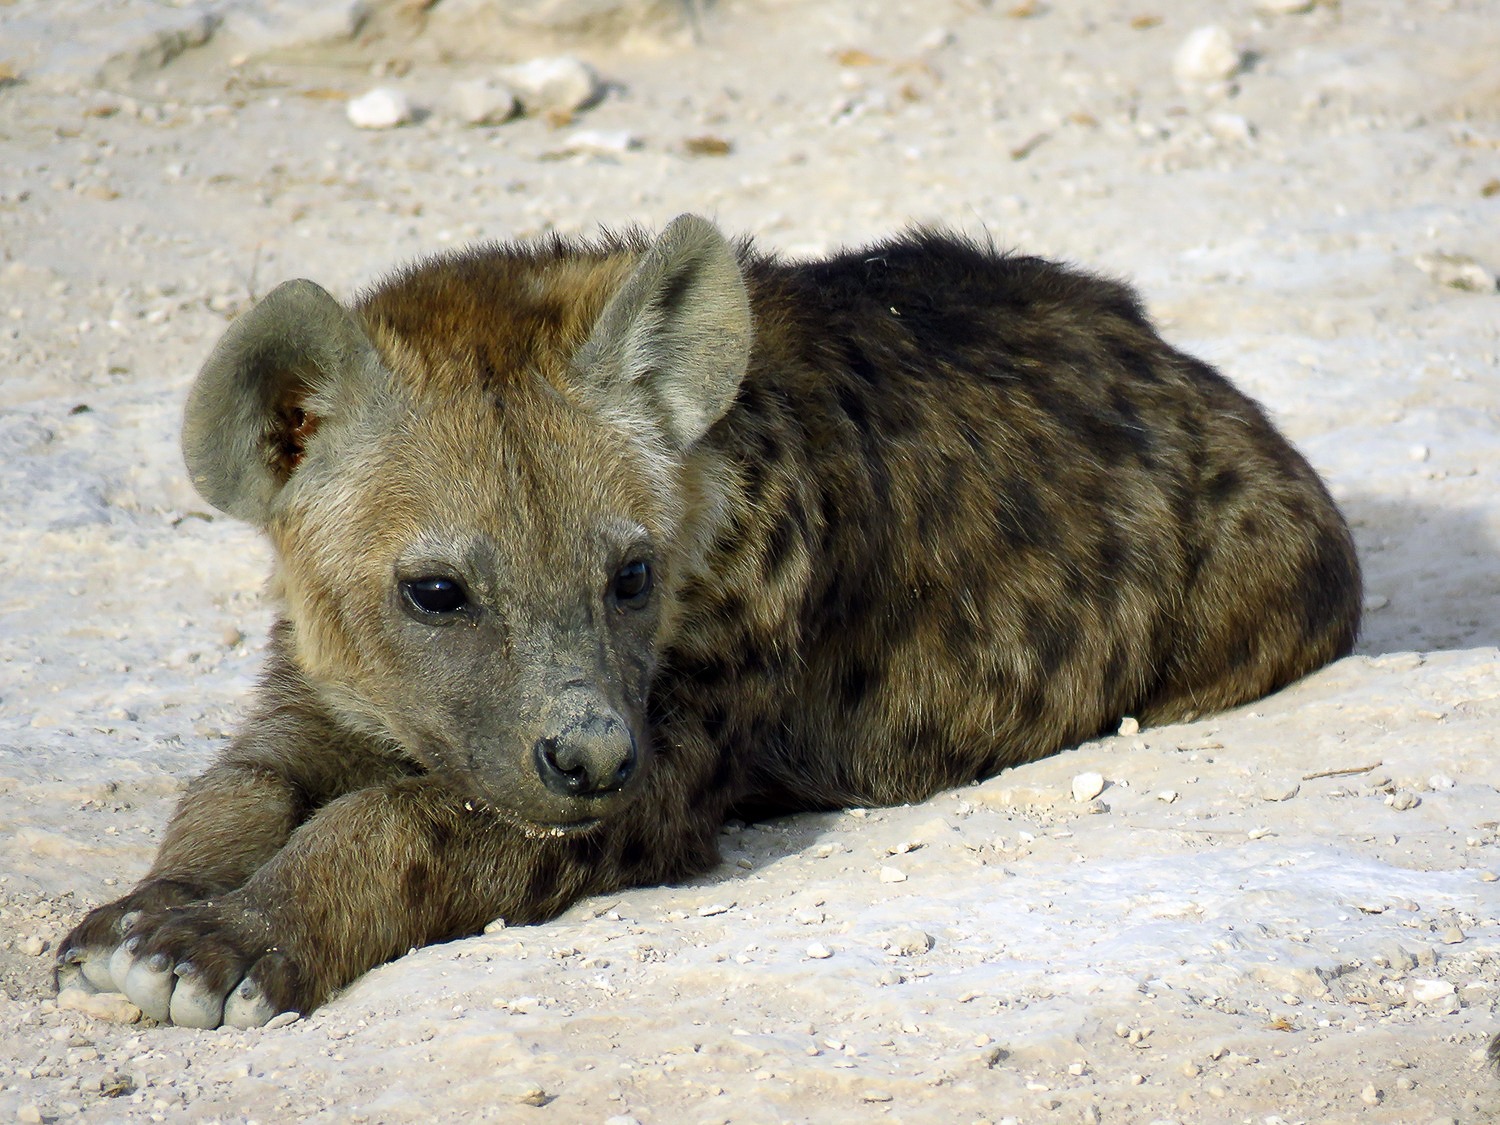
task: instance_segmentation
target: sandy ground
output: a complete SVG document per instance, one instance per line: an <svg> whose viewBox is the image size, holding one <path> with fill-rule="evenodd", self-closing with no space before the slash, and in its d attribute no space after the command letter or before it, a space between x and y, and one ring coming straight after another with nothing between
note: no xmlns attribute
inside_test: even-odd
<svg viewBox="0 0 1500 1125"><path fill-rule="evenodd" d="M1500 1002L1500 293L1500 138L1500 2L1380 0L1266 14L1250 2L726 0L701 6L698 36L669 22L561 43L471 20L482 4L443 0L417 35L416 5L384 7L349 41L352 3L0 0L0 1064L0 1120L719 1122L1481 1122L1500 1116L1500 1081L1481 1058ZM55 943L87 908L121 893L146 867L173 799L231 729L263 647L266 552L247 529L205 513L180 468L175 434L185 386L228 318L280 279L305 274L346 295L406 258L465 240L665 220L689 209L797 255L871 238L912 221L937 222L1135 279L1170 338L1217 363L1268 407L1328 478L1354 526L1368 575L1368 621L1358 654L1251 709L1102 740L918 807L814 816L726 830L724 866L698 883L585 901L559 921L422 950L371 974L313 1017L271 1030L202 1032L109 1022L57 1007L48 978ZM600 103L576 115L468 128L451 113L453 83L559 46L592 62L609 84ZM1240 58L1228 79L1182 89L1172 57L1196 27L1225 27ZM382 83L402 89L425 114L402 129L355 130L344 101ZM1477 290L1444 285L1432 254L1468 255ZM1096 801L1074 801L1072 779L1092 771L1106 780Z"/></svg>

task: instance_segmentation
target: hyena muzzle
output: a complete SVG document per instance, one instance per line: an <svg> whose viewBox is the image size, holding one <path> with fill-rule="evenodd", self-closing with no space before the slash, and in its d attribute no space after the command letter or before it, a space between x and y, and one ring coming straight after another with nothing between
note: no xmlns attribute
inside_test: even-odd
<svg viewBox="0 0 1500 1125"><path fill-rule="evenodd" d="M1211 368L1162 342L1129 289L1055 264L924 231L814 262L783 262L686 215L652 241L638 234L481 247L415 264L346 307L307 280L286 283L233 323L202 369L187 404L182 444L192 479L208 502L263 529L275 548L278 620L250 718L179 803L151 871L125 898L93 911L60 946L58 985L122 990L151 1017L191 1026L256 1025L285 1010L309 1011L362 972L413 947L475 932L493 918L540 922L581 896L682 877L711 867L724 818L919 800L1110 730L1125 714L1163 723L1252 700L1351 650L1360 606L1358 567L1346 526L1315 474L1254 405Z"/></svg>

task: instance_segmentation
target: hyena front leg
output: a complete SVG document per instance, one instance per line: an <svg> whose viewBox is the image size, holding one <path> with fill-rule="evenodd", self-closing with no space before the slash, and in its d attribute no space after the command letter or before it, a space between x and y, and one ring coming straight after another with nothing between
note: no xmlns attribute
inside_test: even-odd
<svg viewBox="0 0 1500 1125"><path fill-rule="evenodd" d="M329 738L320 722L291 722L284 713L261 734L235 740L221 760L193 782L175 810L150 871L130 893L91 912L61 943L54 976L58 989L123 990L140 935L155 927L167 912L193 902L211 900L241 886L283 846L299 824L319 806L342 793L406 775L408 769L386 756L358 752ZM307 746L321 747L321 753L307 753Z"/></svg>
<svg viewBox="0 0 1500 1125"><path fill-rule="evenodd" d="M595 830L569 835L538 835L471 801L441 779L423 776L347 794L313 814L243 886L215 898L169 908L157 918L136 920L126 931L129 964L114 966L115 978L130 999L155 1018L189 1026L259 1026L282 1011L308 1012L362 973L417 946L473 933L498 915L519 923L552 917L574 899L634 881L633 865L621 862L614 832Z"/></svg>

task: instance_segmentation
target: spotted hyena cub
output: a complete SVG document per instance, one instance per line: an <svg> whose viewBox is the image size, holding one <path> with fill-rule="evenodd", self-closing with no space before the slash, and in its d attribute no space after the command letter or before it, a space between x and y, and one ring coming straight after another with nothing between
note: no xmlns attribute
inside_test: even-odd
<svg viewBox="0 0 1500 1125"><path fill-rule="evenodd" d="M492 919L541 922L581 896L680 878L712 867L724 818L915 801L1096 736L1129 715L1163 723L1252 700L1349 651L1358 626L1359 574L1348 531L1316 475L1253 404L1211 368L1162 342L1127 287L1053 264L926 231L805 264L783 262L686 215L659 235L482 247L416 264L346 307L310 281L288 281L231 326L201 371L186 407L183 443L191 478L208 502L263 529L276 550L277 621L264 680L241 732L179 803L151 872L128 896L91 913L61 946L58 984L123 990L152 1017L190 1026L258 1025L282 1010L308 1011L368 969L413 947L474 932Z"/></svg>

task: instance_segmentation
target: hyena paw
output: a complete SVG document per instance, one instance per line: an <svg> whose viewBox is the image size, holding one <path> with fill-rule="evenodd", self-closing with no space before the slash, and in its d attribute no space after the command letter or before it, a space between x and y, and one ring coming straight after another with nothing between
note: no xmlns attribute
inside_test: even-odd
<svg viewBox="0 0 1500 1125"><path fill-rule="evenodd" d="M211 889L187 881L162 879L144 883L122 898L92 911L61 942L54 970L54 983L58 990L75 988L90 992L119 991L110 971L111 958L142 916L156 915L168 909L211 897Z"/></svg>
<svg viewBox="0 0 1500 1125"><path fill-rule="evenodd" d="M144 1014L162 1022L197 1028L262 1026L281 1011L307 1011L314 1005L295 962L277 943L266 913L229 895L214 902L197 902L152 913L136 912L127 922L106 963L110 987L125 994Z"/></svg>

